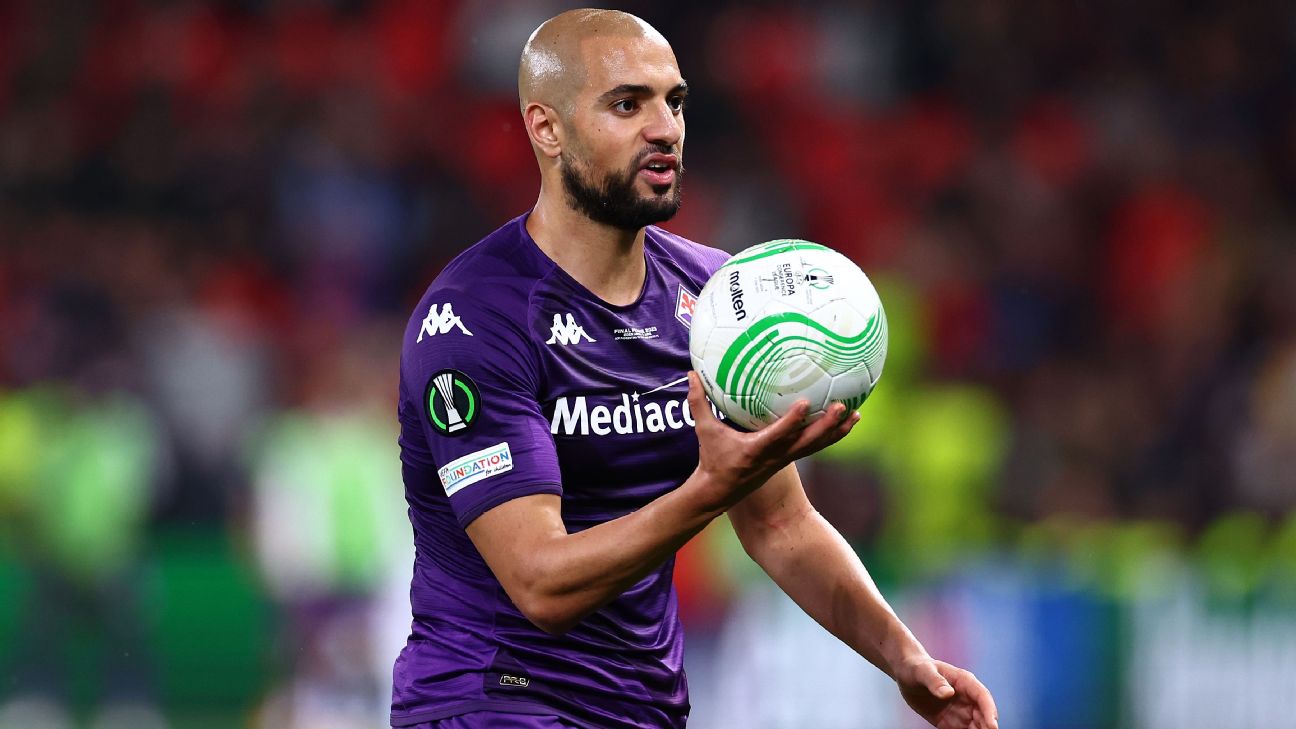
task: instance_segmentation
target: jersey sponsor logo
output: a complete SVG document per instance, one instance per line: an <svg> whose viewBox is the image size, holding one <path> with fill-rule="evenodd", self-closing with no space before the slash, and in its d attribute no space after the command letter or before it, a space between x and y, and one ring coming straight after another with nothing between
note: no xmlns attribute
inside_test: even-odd
<svg viewBox="0 0 1296 729"><path fill-rule="evenodd" d="M481 400L479 391L472 379L462 372L452 369L444 369L434 374L430 379L426 389L424 401L429 422L439 434L454 436L459 435L475 423L481 412Z"/></svg>
<svg viewBox="0 0 1296 729"><path fill-rule="evenodd" d="M516 676L508 674L500 674L499 684L502 686L508 686L527 687L529 684L529 678L520 676Z"/></svg>
<svg viewBox="0 0 1296 729"><path fill-rule="evenodd" d="M503 442L466 455L438 469L438 475L448 498L468 486L495 475L509 471L513 468L513 461L508 442Z"/></svg>
<svg viewBox="0 0 1296 729"><path fill-rule="evenodd" d="M698 296L688 291L681 283L678 288L677 305L675 316L686 328L691 328L691 323L697 302Z"/></svg>
<svg viewBox="0 0 1296 729"><path fill-rule="evenodd" d="M590 342L596 341L586 333L582 326L576 323L572 314L567 312L565 322L560 314L554 315L550 338L545 343L550 345L557 344L568 345L577 344L583 339Z"/></svg>
<svg viewBox="0 0 1296 729"><path fill-rule="evenodd" d="M436 304L432 304L424 321L416 343L422 342L425 336L430 337L440 334L446 334L456 327L464 334L470 336L474 336L465 326L459 316L454 314L451 303L447 303L441 308Z"/></svg>
<svg viewBox="0 0 1296 729"><path fill-rule="evenodd" d="M686 377L645 392L622 393L602 403L592 403L594 397L581 395L572 397L564 396L555 400L550 433L556 435L594 435L598 436L655 433L695 427L695 420L686 396L661 402L653 400L640 401L646 396L687 381ZM714 416L722 420L726 417L711 403L711 409Z"/></svg>

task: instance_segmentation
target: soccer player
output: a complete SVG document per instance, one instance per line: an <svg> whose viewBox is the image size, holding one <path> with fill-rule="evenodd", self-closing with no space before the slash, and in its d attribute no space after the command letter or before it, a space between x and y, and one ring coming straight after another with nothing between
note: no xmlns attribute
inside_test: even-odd
<svg viewBox="0 0 1296 729"><path fill-rule="evenodd" d="M808 424L806 401L758 433L739 432L718 419L689 368L688 335L696 294L727 256L654 227L679 208L686 85L667 40L641 19L615 11L574 10L542 23L523 48L519 73L519 105L542 175L535 208L501 227L452 261L429 287L404 333L399 404L403 474L416 544L412 632L394 667L392 726L435 729L684 727L689 708L672 571L675 551L719 515L727 512L747 552L818 622L893 678L909 705L937 727L990 729L998 724L991 694L968 672L931 658L884 601L852 549L809 504L792 462L842 438L859 418L839 404Z"/></svg>

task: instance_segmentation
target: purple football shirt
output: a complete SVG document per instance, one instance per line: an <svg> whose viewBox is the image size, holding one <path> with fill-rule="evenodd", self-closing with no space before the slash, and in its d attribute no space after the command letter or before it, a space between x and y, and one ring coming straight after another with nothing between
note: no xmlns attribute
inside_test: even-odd
<svg viewBox="0 0 1296 729"><path fill-rule="evenodd" d="M586 727L682 727L689 709L671 560L562 636L550 636L529 622L510 600L463 530L484 511L516 497L540 493L561 494L563 521L572 532L625 515L680 485L696 467L698 448L687 403L688 333L697 293L728 255L650 226L645 233L646 282L638 301L624 306L609 305L578 284L539 249L525 229L525 214L505 225L452 261L431 285L414 312L404 336L399 403L401 459L417 553L411 591L413 630L394 667L392 725L403 726L478 710L559 715Z"/></svg>

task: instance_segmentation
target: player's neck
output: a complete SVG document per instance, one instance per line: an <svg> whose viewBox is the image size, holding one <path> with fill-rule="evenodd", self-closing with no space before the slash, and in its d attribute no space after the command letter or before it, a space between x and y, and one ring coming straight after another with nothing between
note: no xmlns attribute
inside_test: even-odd
<svg viewBox="0 0 1296 729"><path fill-rule="evenodd" d="M555 202L542 195L526 221L528 232L541 250L570 276L592 293L609 304L626 305L635 302L642 292L646 271L643 249L644 230L627 231L595 222L561 202Z"/></svg>

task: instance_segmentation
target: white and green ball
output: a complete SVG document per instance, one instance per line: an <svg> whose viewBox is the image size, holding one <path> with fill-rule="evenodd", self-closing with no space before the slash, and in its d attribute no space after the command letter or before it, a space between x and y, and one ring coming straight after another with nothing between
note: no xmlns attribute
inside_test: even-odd
<svg viewBox="0 0 1296 729"><path fill-rule="evenodd" d="M830 248L804 240L784 239L756 245L735 255L710 278L699 296L691 323L690 352L693 368L700 373L707 396L731 419L747 429L758 429L784 415L799 398L809 400L811 418L824 412L833 402L843 402L850 411L858 408L872 391L881 375L887 351L887 322L878 294L866 275L852 261Z"/></svg>

